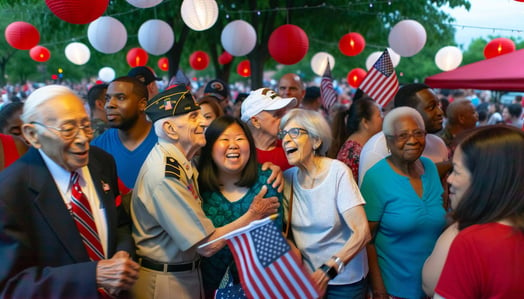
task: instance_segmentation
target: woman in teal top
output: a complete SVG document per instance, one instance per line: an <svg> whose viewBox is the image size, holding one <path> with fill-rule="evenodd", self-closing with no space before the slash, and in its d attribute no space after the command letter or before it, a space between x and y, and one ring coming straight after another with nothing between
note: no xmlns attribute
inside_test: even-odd
<svg viewBox="0 0 524 299"><path fill-rule="evenodd" d="M270 170L262 171L260 166L257 162L255 144L250 131L244 123L237 119L230 116L222 116L213 121L206 130L206 146L202 149L199 164L199 185L201 196L203 200L203 208L207 217L211 219L216 227L220 227L232 222L247 212L256 196L270 197L275 195L282 203L282 195L267 182L271 174ZM214 292L218 287L224 275L229 267L235 283L240 283L232 254L227 246L209 258L202 258L201 267L206 298L213 298ZM282 225L282 205L279 210L279 216L274 223L281 229Z"/></svg>
<svg viewBox="0 0 524 299"><path fill-rule="evenodd" d="M442 205L442 195L443 191L436 166L428 159L421 156L425 146L425 135L423 119L415 109L408 107L399 107L387 114L383 124L383 129L391 155L378 162L366 173L361 186L361 192L367 203L365 209L374 240L368 245L368 256L371 282L373 290L373 298L424 298L421 273L424 262L431 252L445 225L445 211Z"/></svg>

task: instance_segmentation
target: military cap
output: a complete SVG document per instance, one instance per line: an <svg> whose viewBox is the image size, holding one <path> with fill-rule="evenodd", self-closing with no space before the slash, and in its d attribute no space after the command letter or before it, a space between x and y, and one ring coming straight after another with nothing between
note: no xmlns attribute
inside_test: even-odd
<svg viewBox="0 0 524 299"><path fill-rule="evenodd" d="M198 105L190 91L185 84L180 84L171 87L158 94L148 101L148 104L145 111L149 118L154 122L163 118L185 114L200 109L200 106Z"/></svg>

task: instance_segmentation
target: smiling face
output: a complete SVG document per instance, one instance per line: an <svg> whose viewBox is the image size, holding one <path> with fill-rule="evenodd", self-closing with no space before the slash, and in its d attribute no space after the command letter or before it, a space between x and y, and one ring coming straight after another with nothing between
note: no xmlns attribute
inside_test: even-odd
<svg viewBox="0 0 524 299"><path fill-rule="evenodd" d="M86 135L81 128L72 139L66 139L61 136L60 132L52 128L45 127L63 128L73 125L77 127L89 124L89 117L81 100L73 94L68 94L57 97L42 105L38 119L34 120L44 125L32 124L24 124L24 133L29 141L35 148L40 149L52 160L63 168L69 171L73 171L88 164L88 153L92 134Z"/></svg>
<svg viewBox="0 0 524 299"><path fill-rule="evenodd" d="M426 131L429 133L436 133L442 129L443 119L443 112L439 104L438 98L434 92L430 89L423 89L416 93L417 96L420 100L419 104L414 108L419 111L423 118L424 119Z"/></svg>
<svg viewBox="0 0 524 299"><path fill-rule="evenodd" d="M245 133L241 127L238 124L234 123L227 127L214 143L212 149L212 156L213 160L217 166L219 172L225 174L240 176L250 157L250 145Z"/></svg>
<svg viewBox="0 0 524 299"><path fill-rule="evenodd" d="M459 146L454 150L453 161L453 169L450 175L448 176L447 181L450 185L449 190L450 190L449 197L451 201L451 205L454 210L471 184L471 174L464 164L464 155L460 146Z"/></svg>
<svg viewBox="0 0 524 299"><path fill-rule="evenodd" d="M319 148L317 147L321 145L319 140L315 140L311 137L309 135L305 129L297 123L291 119L282 130L287 132L293 129L297 129L298 136L292 138L290 135L297 135L295 134L285 134L282 138L282 144L289 164L301 167L306 165L314 158L315 154L314 148Z"/></svg>
<svg viewBox="0 0 524 299"><path fill-rule="evenodd" d="M176 146L183 151L187 158L191 158L193 154L206 144L204 132L205 130L205 120L199 109L185 114L174 117L170 122L174 127L177 142Z"/></svg>
<svg viewBox="0 0 524 299"><path fill-rule="evenodd" d="M203 104L200 104L202 114L205 119L205 126L208 127L211 122L215 119L217 118L217 116L211 106L212 105L210 105L206 103L201 103Z"/></svg>
<svg viewBox="0 0 524 299"><path fill-rule="evenodd" d="M108 122L111 127L126 130L132 127L137 121L140 115L144 111L147 102L147 98L139 98L133 91L133 84L129 82L116 81L109 84L106 95L106 101L105 108Z"/></svg>
<svg viewBox="0 0 524 299"><path fill-rule="evenodd" d="M425 145L425 133L423 136L415 137L417 135L424 132L423 128L418 124L414 117L410 116L399 117L394 124L394 136L387 136L387 143L393 157L405 162L413 162L421 157ZM407 139L403 136L408 136Z"/></svg>

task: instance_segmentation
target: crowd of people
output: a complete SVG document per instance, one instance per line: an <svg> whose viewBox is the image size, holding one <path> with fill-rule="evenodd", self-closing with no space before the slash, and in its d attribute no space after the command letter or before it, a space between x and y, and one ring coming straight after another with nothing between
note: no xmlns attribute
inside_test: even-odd
<svg viewBox="0 0 524 299"><path fill-rule="evenodd" d="M209 80L200 93L193 91L190 82L179 72L165 88L156 84L160 79L148 67L137 67L106 84L98 84L82 92L62 85L48 85L27 91L27 98L0 107L0 254L0 298L213 298L226 279L236 285L242 284L237 264L223 236L256 220L272 216L322 298L516 298L524 292L524 258L521 252L524 247L524 134L521 98L501 109L488 100L458 91L445 98L425 84L405 84L386 107L380 107L372 98L357 90L350 105L326 106L318 86L306 86L297 74L284 74L273 88L266 87L239 94L233 102L229 84L219 79Z"/></svg>

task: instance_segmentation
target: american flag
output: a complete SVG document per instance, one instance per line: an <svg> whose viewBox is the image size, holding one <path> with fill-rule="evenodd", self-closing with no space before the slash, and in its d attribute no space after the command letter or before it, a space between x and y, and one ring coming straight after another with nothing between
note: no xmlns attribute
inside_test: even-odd
<svg viewBox="0 0 524 299"><path fill-rule="evenodd" d="M321 96L322 103L326 111L329 111L332 106L337 102L337 94L333 87L330 64L328 59L327 63L326 68L322 77L320 86Z"/></svg>
<svg viewBox="0 0 524 299"><path fill-rule="evenodd" d="M366 75L359 87L362 91L372 98L382 107L388 104L394 97L399 88L399 84L388 50L386 49Z"/></svg>
<svg viewBox="0 0 524 299"><path fill-rule="evenodd" d="M242 286L248 298L319 298L318 293L309 275L300 264L298 257L293 254L290 247L270 217L253 222L249 225L234 232L229 236L227 242L233 254L239 273Z"/></svg>

